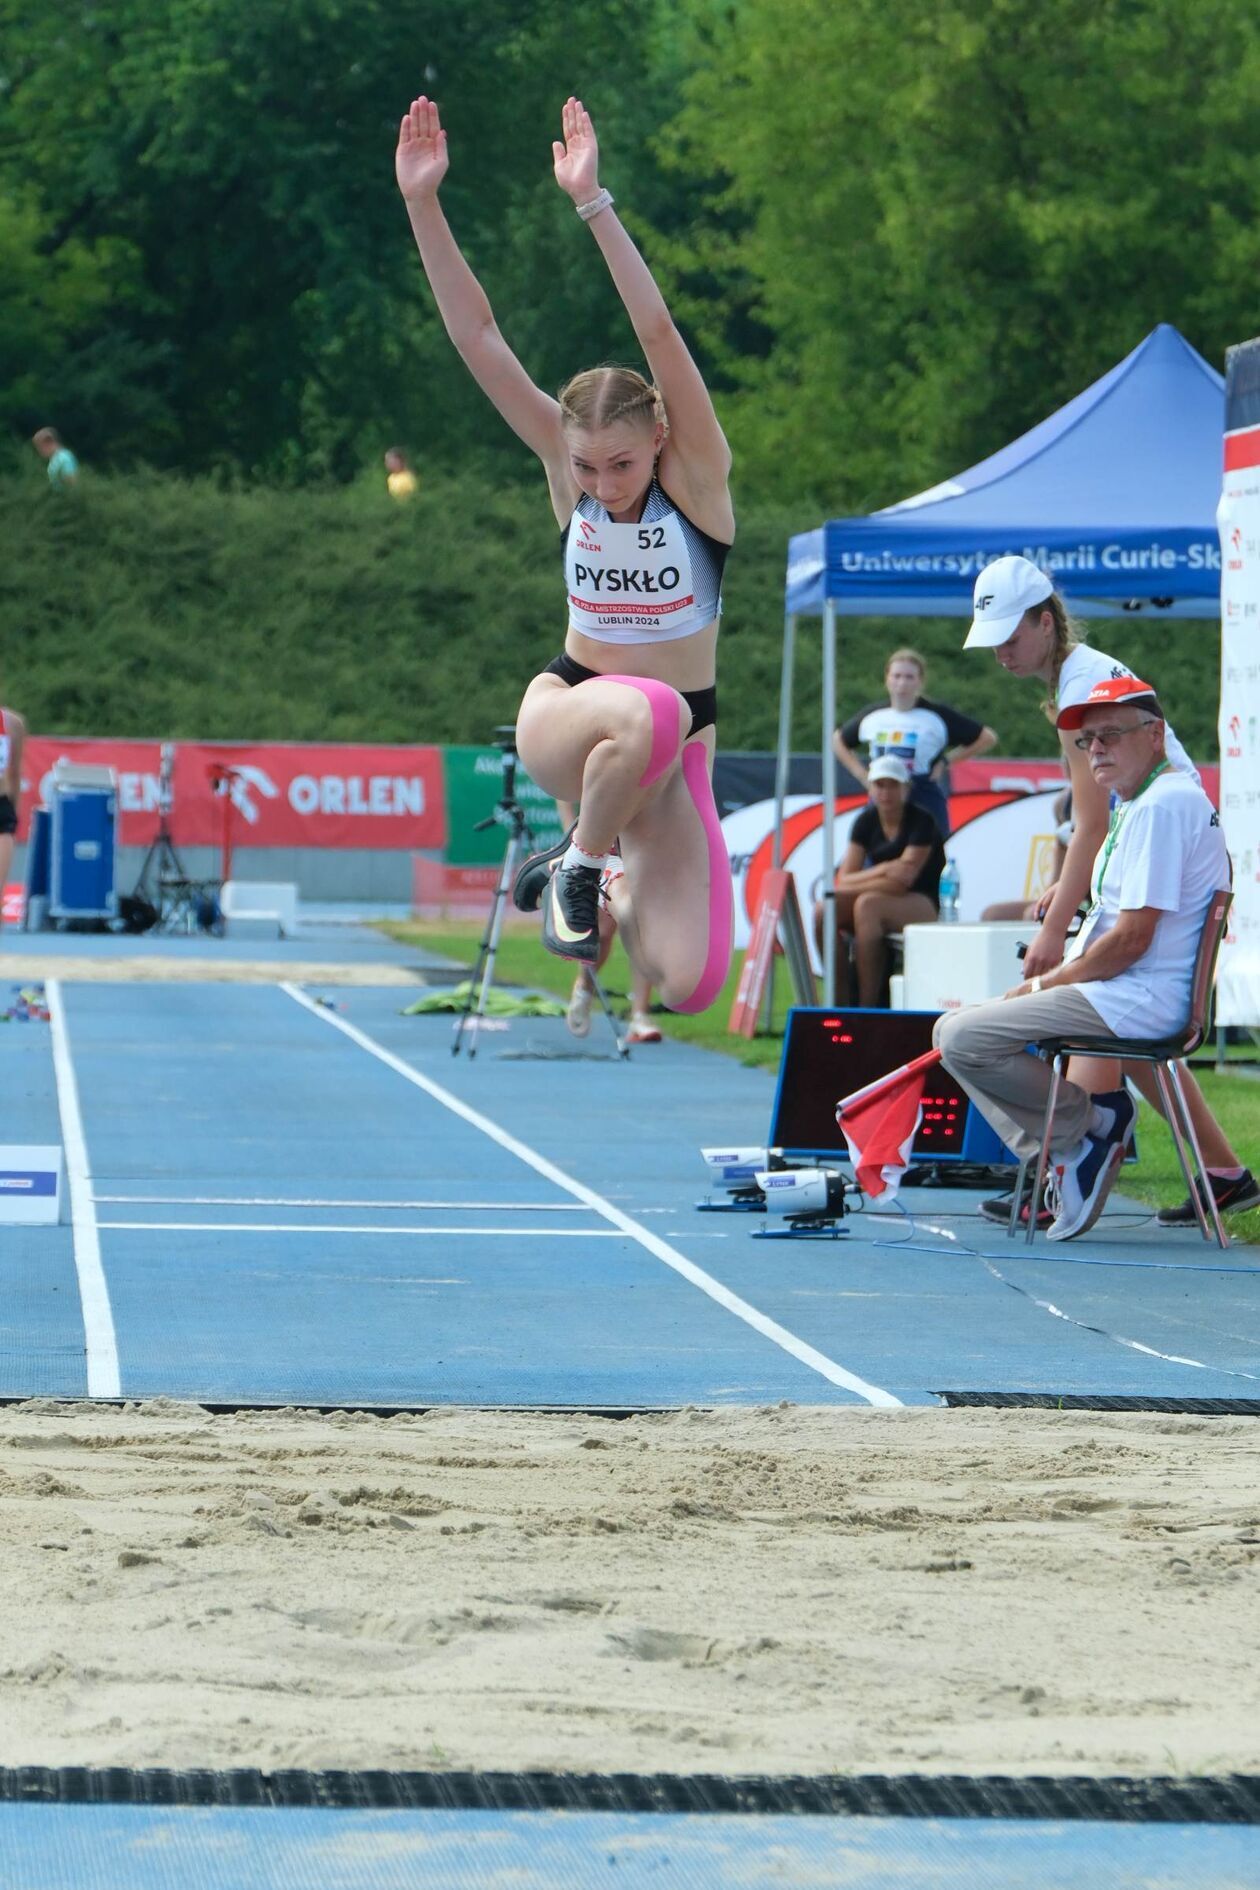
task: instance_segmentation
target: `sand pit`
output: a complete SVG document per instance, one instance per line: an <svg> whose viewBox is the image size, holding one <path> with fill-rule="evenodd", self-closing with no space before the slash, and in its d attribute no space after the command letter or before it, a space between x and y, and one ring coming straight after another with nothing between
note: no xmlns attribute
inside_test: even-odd
<svg viewBox="0 0 1260 1890"><path fill-rule="evenodd" d="M189 983L272 984L285 981L306 985L338 985L362 987L417 987L427 983L424 971L390 962L314 962L271 959L252 960L223 957L188 957L159 953L146 956L65 955L5 952L0 959L0 973L13 982L41 982L55 978L65 983Z"/></svg>
<svg viewBox="0 0 1260 1890"><path fill-rule="evenodd" d="M6 1546L0 1622L0 1763L753 1771L1217 1772L1260 1768L1260 1674L1251 1655L1260 1618L1260 1428L1254 1420L1004 1411L719 1410L618 1421L454 1410L394 1419L288 1412L218 1417L163 1401L122 1410L40 1402L0 1410L0 1521Z"/></svg>

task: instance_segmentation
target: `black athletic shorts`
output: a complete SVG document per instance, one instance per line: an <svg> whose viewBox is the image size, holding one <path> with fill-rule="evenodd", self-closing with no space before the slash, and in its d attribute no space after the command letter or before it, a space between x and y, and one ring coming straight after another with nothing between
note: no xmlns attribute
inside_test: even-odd
<svg viewBox="0 0 1260 1890"><path fill-rule="evenodd" d="M694 736L707 727L716 726L717 708L717 694L715 685L692 691L679 691L693 714L689 736ZM544 673L556 674L567 686L573 687L586 680L597 679L600 674L576 662L566 651L547 664Z"/></svg>
<svg viewBox="0 0 1260 1890"><path fill-rule="evenodd" d="M12 800L8 795L0 795L0 835L6 835L15 833L18 825L18 816Z"/></svg>

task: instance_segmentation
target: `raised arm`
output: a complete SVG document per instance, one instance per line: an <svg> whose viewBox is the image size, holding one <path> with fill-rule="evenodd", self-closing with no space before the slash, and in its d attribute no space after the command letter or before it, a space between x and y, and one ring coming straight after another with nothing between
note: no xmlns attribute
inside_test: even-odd
<svg viewBox="0 0 1260 1890"><path fill-rule="evenodd" d="M698 525L726 541L734 536L734 519L728 488L731 455L705 384L676 326L649 267L616 214L610 199L587 219L665 404L670 430L662 451L662 476L669 491L685 503ZM563 142L552 143L556 181L579 209L597 202L601 196L598 145L591 119L579 99L569 98L562 114Z"/></svg>
<svg viewBox="0 0 1260 1890"><path fill-rule="evenodd" d="M533 383L499 332L489 301L455 241L438 201L438 190L448 167L447 142L436 103L421 95L401 118L396 156L396 174L425 272L446 330L465 365L506 422L543 461L555 490L555 473L567 478L558 404Z"/></svg>

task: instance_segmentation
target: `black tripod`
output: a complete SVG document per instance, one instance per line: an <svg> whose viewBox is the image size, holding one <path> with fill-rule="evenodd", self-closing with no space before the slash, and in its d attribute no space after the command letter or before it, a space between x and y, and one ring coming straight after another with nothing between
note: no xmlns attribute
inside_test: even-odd
<svg viewBox="0 0 1260 1890"><path fill-rule="evenodd" d="M473 831L484 831L497 824L508 828L508 842L475 966L470 979L467 997L455 1030L451 1054L458 1055L466 1025L472 1024L468 1053L470 1061L475 1057L480 1026L494 978L494 970L506 902L510 896L518 865L522 863L526 850L534 845L534 836L524 811L515 796L515 776L518 763L514 728L496 729L495 742L501 754L502 791L495 808L487 818L475 824ZM585 972L609 1024L620 1058L629 1056L606 997L591 967Z"/></svg>
<svg viewBox="0 0 1260 1890"><path fill-rule="evenodd" d="M158 788L158 826L156 834L145 854L131 898L133 902L143 901L155 915L152 922L165 929L170 928L181 915L189 925L196 916L195 894L201 891L199 883L190 880L173 844L169 825L173 804L174 743L162 743Z"/></svg>

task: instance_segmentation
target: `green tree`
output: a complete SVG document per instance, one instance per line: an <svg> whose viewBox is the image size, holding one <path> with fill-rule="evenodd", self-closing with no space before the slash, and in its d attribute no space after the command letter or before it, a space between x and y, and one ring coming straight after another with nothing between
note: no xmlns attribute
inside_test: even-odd
<svg viewBox="0 0 1260 1890"><path fill-rule="evenodd" d="M6 31L0 69L0 179L36 205L45 230L39 248L50 263L72 244L120 243L138 264L129 288L118 287L99 325L122 390L106 428L81 394L76 437L98 455L194 469L228 465L253 476L344 476L397 435L424 453L463 454L503 443L504 433L459 368L428 302L391 172L398 116L416 90L434 91L451 131L453 171L444 195L453 222L533 373L554 381L589 358L592 342L622 353L630 343L609 289L550 179L550 144L566 91L586 86L593 109L607 105L609 150L647 165L653 5L543 8L523 0L422 0L402 11L383 0L303 0L283 9L245 0L124 0L33 12L0 0Z"/></svg>
<svg viewBox="0 0 1260 1890"><path fill-rule="evenodd" d="M829 513L865 510L947 477L1041 418L1133 347L1160 320L1172 321L1212 360L1252 329L1260 231L1260 120L1254 111L1260 56L1250 9L1239 0L971 0L926 9L903 0L735 0L726 6L696 0L683 111L668 132L673 165L713 177L693 248L726 292L695 307L705 341L738 386L726 409L743 481L758 490L790 489Z"/></svg>

